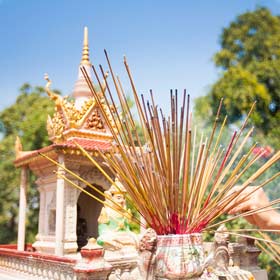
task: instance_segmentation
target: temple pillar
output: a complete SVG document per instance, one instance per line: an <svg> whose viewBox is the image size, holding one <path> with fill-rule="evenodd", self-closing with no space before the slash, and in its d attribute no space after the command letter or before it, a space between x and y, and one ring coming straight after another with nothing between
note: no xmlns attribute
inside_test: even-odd
<svg viewBox="0 0 280 280"><path fill-rule="evenodd" d="M64 230L65 228L64 237L64 254L71 254L76 253L78 248L77 241L76 229L77 227L77 199L78 193L77 189L72 186L71 185L66 183L65 188L65 194L64 201L65 205L64 224ZM79 183L78 181L68 177L72 182L78 185Z"/></svg>
<svg viewBox="0 0 280 280"><path fill-rule="evenodd" d="M40 204L39 213L38 230L38 235L44 235L46 232L45 228L44 219L46 210L46 199L45 190L43 186L41 184L38 189L40 196ZM38 181L37 179L37 183L38 185Z"/></svg>
<svg viewBox="0 0 280 280"><path fill-rule="evenodd" d="M18 230L18 236L17 249L20 251L24 251L25 243L25 235L26 217L27 197L27 170L28 170L27 166L23 166L21 169L20 189L19 211Z"/></svg>
<svg viewBox="0 0 280 280"><path fill-rule="evenodd" d="M64 252L64 199L65 181L64 179L59 177L59 175L65 175L65 171L62 167L58 167L58 174L56 192L56 218L55 239L55 255L59 256L63 256ZM58 162L62 165L64 165L64 157L63 155L59 155L58 160Z"/></svg>

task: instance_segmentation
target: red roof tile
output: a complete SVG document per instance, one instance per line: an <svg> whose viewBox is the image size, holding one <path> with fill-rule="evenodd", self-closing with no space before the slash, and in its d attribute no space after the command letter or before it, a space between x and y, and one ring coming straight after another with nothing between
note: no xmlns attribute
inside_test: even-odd
<svg viewBox="0 0 280 280"><path fill-rule="evenodd" d="M53 144L54 146L55 147L78 148L76 144L76 143L83 147L84 149L92 151L97 150L106 151L110 149L112 145L111 142L107 141L100 141L91 139L79 138L74 138L76 139L65 140L67 141L57 144Z"/></svg>
<svg viewBox="0 0 280 280"><path fill-rule="evenodd" d="M90 151L95 151L99 150L104 152L109 150L111 148L112 144L110 141L106 141L90 139L80 138L75 138L73 139L69 139L61 143L54 143L50 145L37 150L31 151L23 155L15 160L14 162L16 166L21 165L22 162L27 161L39 155L39 153L44 153L57 149L61 149L65 148L78 150L79 149L76 144L76 143L83 147L85 150Z"/></svg>

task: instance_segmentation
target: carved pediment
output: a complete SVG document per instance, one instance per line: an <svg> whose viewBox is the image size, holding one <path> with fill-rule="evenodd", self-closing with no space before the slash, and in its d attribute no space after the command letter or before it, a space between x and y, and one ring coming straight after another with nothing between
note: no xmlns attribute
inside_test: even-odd
<svg viewBox="0 0 280 280"><path fill-rule="evenodd" d="M46 78L48 82L46 87L46 91L51 99L55 101L55 112L52 117L48 116L47 124L47 128L48 134L50 138L53 142L59 142L65 140L66 135L70 136L69 135L69 131L75 131L75 136L82 136L87 134L87 138L90 135L94 136L97 132L100 139L100 134L104 133L107 137L110 132L106 124L103 119L102 115L100 111L101 109L94 98L92 97L85 100L84 103L80 109L76 108L74 100L71 100L67 97L62 97L52 92L49 87L51 82L47 76ZM109 114L111 113L107 106L105 100L101 105L103 110ZM112 124L113 128L114 126L113 122Z"/></svg>
<svg viewBox="0 0 280 280"><path fill-rule="evenodd" d="M87 129L90 129L102 131L106 131L105 130L104 122L98 109L99 108L93 108L92 112L86 120L85 126L83 126Z"/></svg>

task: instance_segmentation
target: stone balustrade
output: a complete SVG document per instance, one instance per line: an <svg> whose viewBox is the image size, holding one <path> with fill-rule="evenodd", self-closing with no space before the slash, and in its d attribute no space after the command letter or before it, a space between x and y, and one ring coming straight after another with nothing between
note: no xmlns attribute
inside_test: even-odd
<svg viewBox="0 0 280 280"><path fill-rule="evenodd" d="M87 246L81 250L81 254L71 257L66 256L62 257L34 252L24 251L19 251L15 248L4 246L0 246L0 269L6 271L12 275L21 275L23 279L54 280L139 280L143 279L143 274L141 270L141 260L136 256L127 258L124 256L117 256L114 258L104 255L104 250L99 246ZM238 243L226 243L220 240L217 244L205 243L206 250L215 257L209 267L211 268L198 279L213 279L217 280L224 279L233 279L233 277L242 275L242 279L255 280L268 280L266 270L261 270L257 265L257 257L259 252L251 240L243 240ZM155 279L150 274L144 279Z"/></svg>
<svg viewBox="0 0 280 280"><path fill-rule="evenodd" d="M32 252L25 252L27 251L20 252L16 250L12 249L0 248L0 265L1 269L24 276L29 279L34 279L47 280L51 279L56 280L76 280L77 278L73 273L73 268L77 260L66 258L60 258L53 256L49 255L44 255Z"/></svg>

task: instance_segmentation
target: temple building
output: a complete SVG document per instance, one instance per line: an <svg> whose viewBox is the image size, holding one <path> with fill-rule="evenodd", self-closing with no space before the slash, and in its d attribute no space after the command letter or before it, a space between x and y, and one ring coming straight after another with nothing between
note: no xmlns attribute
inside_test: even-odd
<svg viewBox="0 0 280 280"><path fill-rule="evenodd" d="M85 68L90 78L92 74L91 63L89 58L88 31L85 27L82 56L78 72L78 77L72 94L73 99L69 101L67 97L63 98L50 90L50 80L46 74L47 83L46 90L50 98L55 102L55 114L47 119L47 131L52 144L39 150L33 151L23 151L19 140L17 138L15 166L21 169L20 199L18 241L18 250L24 250L27 189L27 181L28 171L33 172L37 178L37 184L40 195L39 226L36 241L33 245L37 252L54 254L59 256L75 253L79 247L85 245L88 237L97 237L97 219L102 205L78 189L71 186L63 176L68 177L86 191L91 192L89 187L66 172L63 168L55 166L51 161L43 157L42 154L49 157L100 189L102 192L108 188L108 183L100 173L81 152L77 145L78 144L92 155L97 155L99 150L103 151L110 150L112 137L100 114L98 106L93 98L88 85L81 71L81 67ZM96 86L101 95L107 88L104 80L100 88ZM96 194L102 200L102 195Z"/></svg>

